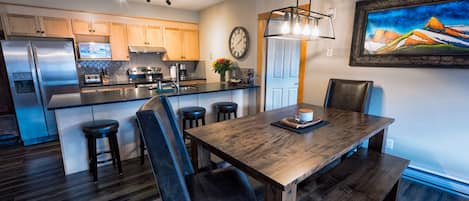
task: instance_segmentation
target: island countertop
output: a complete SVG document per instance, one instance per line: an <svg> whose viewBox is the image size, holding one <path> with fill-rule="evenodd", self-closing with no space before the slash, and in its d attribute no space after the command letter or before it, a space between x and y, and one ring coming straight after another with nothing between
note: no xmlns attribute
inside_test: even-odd
<svg viewBox="0 0 469 201"><path fill-rule="evenodd" d="M157 90L149 90L145 88L139 88L111 91L87 93L77 93L59 94L53 95L48 104L48 109L53 110L77 107L96 105L132 101L149 99L155 96L168 96L168 97L216 92L222 91L226 91L244 89L257 88L260 86L243 84L235 85L231 85L223 83L209 83L207 84L203 84L195 85L196 88L165 93L158 93Z"/></svg>

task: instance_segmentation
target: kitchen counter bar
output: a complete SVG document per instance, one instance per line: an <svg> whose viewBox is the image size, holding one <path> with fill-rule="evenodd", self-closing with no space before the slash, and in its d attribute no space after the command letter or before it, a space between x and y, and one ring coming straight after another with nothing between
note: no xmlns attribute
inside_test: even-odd
<svg viewBox="0 0 469 201"><path fill-rule="evenodd" d="M162 95L170 97L176 96L198 94L227 91L243 89L258 88L256 85L231 85L220 83L210 83L208 84L203 84L195 85L194 89L181 90L167 93L158 93L157 90L149 90L145 88L126 89L122 91L121 90L89 93L73 93L53 95L48 105L48 109L52 110L79 107L113 103L124 102L149 99L155 96L160 96Z"/></svg>
<svg viewBox="0 0 469 201"><path fill-rule="evenodd" d="M150 98L160 96L168 96L174 111L179 119L178 123L182 123L179 113L181 108L193 106L198 106L206 108L206 123L209 124L216 121L216 109L213 105L218 102L234 102L238 104L237 115L240 117L256 113L256 93L258 86L244 85L230 86L232 85L217 83L195 85L196 88L189 90L181 90L177 92L167 93L159 93L155 90L150 90L143 88L136 88L112 91L85 93L74 93L54 95L49 103L48 109L54 111L61 147L62 160L64 165L64 173L67 175L86 170L88 169L87 146L86 139L81 129L81 125L86 122L102 119L112 119L119 122L119 129L117 135L120 155L122 160L134 158L139 155L139 130L136 124L135 115L139 108ZM97 144L98 153L109 149L108 144L104 141L100 140ZM101 155L98 160L106 160L110 157L106 155Z"/></svg>

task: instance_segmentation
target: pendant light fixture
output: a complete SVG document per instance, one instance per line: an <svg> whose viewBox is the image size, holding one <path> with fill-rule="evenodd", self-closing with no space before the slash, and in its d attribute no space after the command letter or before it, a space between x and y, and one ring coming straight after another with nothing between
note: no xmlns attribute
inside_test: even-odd
<svg viewBox="0 0 469 201"><path fill-rule="evenodd" d="M333 17L332 15L325 14L313 11L311 11L311 0L309 2L308 10L299 7L299 0L297 0L296 7L292 6L274 10L271 11L267 22L264 34L264 38L277 38L291 40L312 40L320 38L329 39L335 39L335 35L332 21Z"/></svg>

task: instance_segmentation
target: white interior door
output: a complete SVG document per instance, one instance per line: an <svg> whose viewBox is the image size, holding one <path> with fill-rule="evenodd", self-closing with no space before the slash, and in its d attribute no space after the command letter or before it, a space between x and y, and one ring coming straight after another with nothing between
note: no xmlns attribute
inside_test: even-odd
<svg viewBox="0 0 469 201"><path fill-rule="evenodd" d="M299 68L300 58L300 41L290 40L268 39L267 44L267 56L266 79L266 88L265 109L268 111L296 104L298 95Z"/></svg>

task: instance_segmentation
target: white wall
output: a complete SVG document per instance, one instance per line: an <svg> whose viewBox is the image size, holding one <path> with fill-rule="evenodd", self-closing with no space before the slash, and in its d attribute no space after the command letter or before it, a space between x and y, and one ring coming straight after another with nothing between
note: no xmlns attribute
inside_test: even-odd
<svg viewBox="0 0 469 201"><path fill-rule="evenodd" d="M469 106L467 102L469 95L467 88L469 84L469 70L456 69L406 68L378 68L352 67L348 66L354 20L355 1L333 0L313 0L313 9L324 12L329 8L337 8L335 24L337 40L321 40L309 42L308 47L304 98L305 102L319 105L323 104L326 88L330 78L373 80L375 84L370 109L371 114L380 115L395 118L395 122L389 129L388 139L394 139L394 149L387 149L386 152L411 160L411 166L467 183L469 183L469 159L468 155L469 129ZM295 1L267 0L257 0L257 12L262 12L288 5L294 5ZM333 57L327 57L326 53L327 48L333 48ZM469 189L460 189L468 194Z"/></svg>
<svg viewBox="0 0 469 201"><path fill-rule="evenodd" d="M201 62L199 63L199 67L205 68L208 82L219 82L219 75L214 73L210 66L215 59L222 57L233 59L229 51L228 42L230 34L234 27L239 26L243 26L248 30L250 40L249 51L245 57L240 60L236 60L241 68L256 68L257 64L257 17L255 4L250 0L226 0L223 2L205 9L200 12L200 22L199 26L200 34L200 54Z"/></svg>
<svg viewBox="0 0 469 201"><path fill-rule="evenodd" d="M135 3L130 2L122 5L119 0L0 0L0 3L5 3L20 4L34 6L53 8L101 13L106 14L112 14L143 17L164 19L191 22L199 22L199 14L195 11L184 10L152 5L147 4Z"/></svg>

